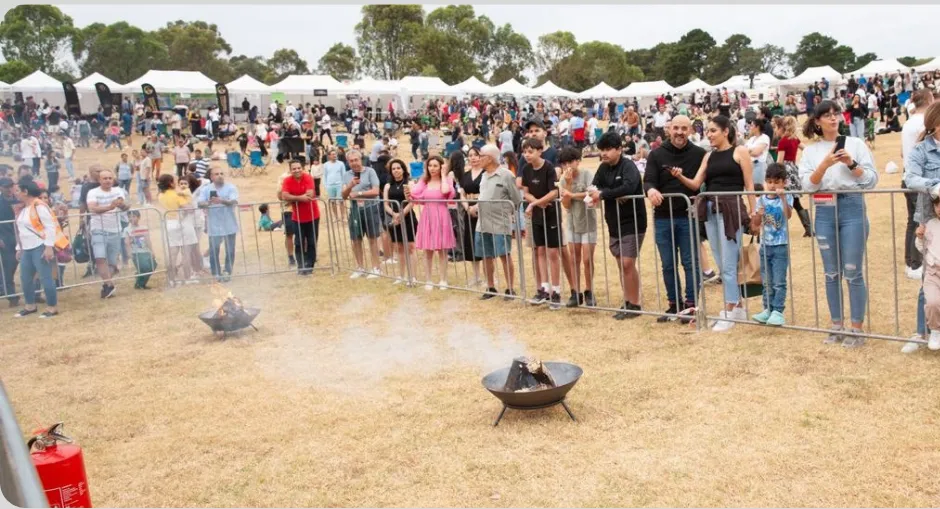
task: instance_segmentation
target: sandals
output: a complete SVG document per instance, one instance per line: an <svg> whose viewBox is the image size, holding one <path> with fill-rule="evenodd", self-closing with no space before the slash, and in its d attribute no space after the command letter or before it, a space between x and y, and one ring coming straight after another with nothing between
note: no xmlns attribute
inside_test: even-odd
<svg viewBox="0 0 940 509"><path fill-rule="evenodd" d="M39 318L44 319L51 318L56 316L60 313L56 312L44 311L44 312L40 314Z"/></svg>
<svg viewBox="0 0 940 509"><path fill-rule="evenodd" d="M32 310L22 309L14 315L14 318L22 318L27 316L38 312L38 308Z"/></svg>

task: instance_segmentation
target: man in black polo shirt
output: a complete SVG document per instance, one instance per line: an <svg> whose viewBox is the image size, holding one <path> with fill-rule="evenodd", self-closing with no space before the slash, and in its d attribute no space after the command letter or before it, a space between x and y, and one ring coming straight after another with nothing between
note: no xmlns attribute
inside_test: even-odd
<svg viewBox="0 0 940 509"><path fill-rule="evenodd" d="M684 194L691 199L698 192L690 190L671 174L670 168L678 167L687 178L694 178L700 167L705 154L705 150L689 142L688 137L691 131L691 121L687 116L679 115L672 120L669 137L660 147L652 151L648 157L644 181L645 194L654 208L655 241L662 261L663 277L669 304L666 314L675 315L686 309L694 309L696 305L697 285L693 268L698 266L697 247L690 236L697 226L688 215L688 201L678 197L663 198L663 194ZM677 252L685 273L685 300L680 302L682 285L678 276L676 260ZM663 316L656 321L663 323L676 318Z"/></svg>
<svg viewBox="0 0 940 509"><path fill-rule="evenodd" d="M603 199L605 220L608 228L611 254L620 261L620 272L624 301L624 305L614 318L620 320L636 317L641 309L639 298L640 281L636 265L636 259L641 248L647 227L646 210L644 202L633 199L620 199L629 196L642 195L642 178L633 161L622 155L620 136L609 131L602 136L597 145L600 152L601 163L594 177L593 185L597 189L590 192L592 203L597 207Z"/></svg>

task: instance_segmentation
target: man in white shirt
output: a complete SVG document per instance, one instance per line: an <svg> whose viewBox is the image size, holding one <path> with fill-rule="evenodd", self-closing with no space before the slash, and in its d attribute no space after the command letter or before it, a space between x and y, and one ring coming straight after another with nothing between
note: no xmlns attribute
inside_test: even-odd
<svg viewBox="0 0 940 509"><path fill-rule="evenodd" d="M30 133L26 132L23 135L20 145L20 152L24 163L30 163L32 168L32 174L34 177L38 177L40 172L40 164L42 155L40 145L38 139Z"/></svg>
<svg viewBox="0 0 940 509"><path fill-rule="evenodd" d="M91 236L92 249L97 271L103 282L101 293L101 298L111 298L115 293L115 287L112 281L112 272L116 272L118 258L121 253L121 224L119 212L128 210L127 195L122 188L113 186L115 177L112 171L105 169L99 171L98 179L99 187L88 191L86 199L87 208L90 213L89 228Z"/></svg>
<svg viewBox="0 0 940 509"><path fill-rule="evenodd" d="M332 127L331 119L328 113L324 112L317 124L320 130L320 135L319 137L321 145L323 142L323 137L326 136L329 138L331 147L334 143L334 141L331 132L331 125Z"/></svg>
<svg viewBox="0 0 940 509"><path fill-rule="evenodd" d="M75 179L74 171L73 156L74 156L75 146L74 142L66 132L60 130L60 138L63 157L70 181Z"/></svg>
<svg viewBox="0 0 940 509"><path fill-rule="evenodd" d="M664 140L666 137L665 128L666 124L670 119L669 115L666 111L665 105L661 105L653 116L653 125L655 134L662 137Z"/></svg>
<svg viewBox="0 0 940 509"><path fill-rule="evenodd" d="M596 142L596 130L598 127L598 121L594 112L593 111L589 113L589 118L587 122L589 144L593 146Z"/></svg>
<svg viewBox="0 0 940 509"><path fill-rule="evenodd" d="M561 112L561 118L557 127L557 132L561 145L566 145L570 144L570 125L569 114L565 112Z"/></svg>

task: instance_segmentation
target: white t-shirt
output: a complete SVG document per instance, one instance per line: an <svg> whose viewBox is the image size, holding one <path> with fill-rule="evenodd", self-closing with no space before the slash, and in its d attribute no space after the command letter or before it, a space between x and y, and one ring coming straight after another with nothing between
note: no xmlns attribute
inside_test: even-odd
<svg viewBox="0 0 940 509"><path fill-rule="evenodd" d="M69 137L65 137L62 145L63 149L63 155L65 159L71 159L73 155L75 147L73 140Z"/></svg>
<svg viewBox="0 0 940 509"><path fill-rule="evenodd" d="M21 141L20 146L21 157L25 160L29 160L37 157L41 157L39 151L38 142L34 137L30 137Z"/></svg>
<svg viewBox="0 0 940 509"><path fill-rule="evenodd" d="M92 213L90 219L90 225L91 231L102 231L116 233L121 233L119 217L119 208L114 210L100 214ZM108 191L104 191L100 187L90 190L87 195L86 204L94 204L100 207L108 206L115 200L123 197L126 203L127 195L123 188L115 186Z"/></svg>
<svg viewBox="0 0 940 509"><path fill-rule="evenodd" d="M869 111L874 111L878 109L878 99L876 94L873 93L868 95L867 100L867 104Z"/></svg>
<svg viewBox="0 0 940 509"><path fill-rule="evenodd" d="M760 144L764 144L764 148L762 152L756 156L752 156L752 159L757 160L764 160L767 156L767 152L769 148L770 141L768 135L762 134L758 136L753 136L748 139L746 143L746 147L749 151L753 148L759 146Z"/></svg>
<svg viewBox="0 0 940 509"><path fill-rule="evenodd" d="M319 127L323 130L330 130L331 128L331 118L326 114L325 113L318 123Z"/></svg>
<svg viewBox="0 0 940 509"><path fill-rule="evenodd" d="M901 135L902 139L902 154L905 170L909 166L908 159L912 151L917 144L917 140L921 133L925 131L924 116L921 112L910 116L903 126Z"/></svg>
<svg viewBox="0 0 940 509"><path fill-rule="evenodd" d="M570 128L570 123L568 119L566 119L559 122L558 129L558 134L561 136L568 136Z"/></svg>
<svg viewBox="0 0 940 509"><path fill-rule="evenodd" d="M664 128L666 123L670 120L669 114L664 112L657 112L653 116L654 127L659 128Z"/></svg>

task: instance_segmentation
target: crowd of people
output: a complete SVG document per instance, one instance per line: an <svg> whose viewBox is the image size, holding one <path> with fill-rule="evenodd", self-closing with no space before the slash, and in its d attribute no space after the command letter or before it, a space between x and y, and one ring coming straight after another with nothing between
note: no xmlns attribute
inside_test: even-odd
<svg viewBox="0 0 940 509"><path fill-rule="evenodd" d="M222 282L231 278L236 250L238 189L228 181L211 144L221 131L234 132L239 148L268 150L288 165L273 197L285 204L283 218L275 223L263 205L259 229L284 231L288 259L301 275L311 275L317 259L321 196L328 200L332 218L345 217L356 267L350 278L379 278L383 265L398 264L396 284L416 285L422 268L425 289L448 289L448 264L467 261L484 300L516 296L512 243L526 243L537 291L529 303L552 308L596 306L594 258L601 218L606 226L610 253L617 262L623 304L613 316L620 321L641 316L638 256L652 221L668 304L658 321L693 321L704 282L721 283L724 305L711 330L725 331L746 320L737 269L745 235L759 236L764 308L749 319L772 326L786 325L789 219L795 210L806 236L817 235L832 329L824 342L852 348L865 344L863 325L868 293L862 271L868 225L864 194L847 192L871 189L879 182L871 151L873 121L883 122L889 132L904 114L904 184L911 189L905 251L908 277L925 281L918 297L917 337L928 337L931 350L940 348L940 229L936 214L940 161L936 161L940 103L933 103L933 76L901 73L893 76L851 77L840 91L823 79L800 94L763 98L725 90L663 95L642 106L639 101L497 100L476 97L459 100L428 100L409 115L364 100L347 102L344 112L318 105L272 104L265 120L245 101L249 125L222 128L231 119L208 115L198 136L194 123L187 134L180 113L170 113L170 132L159 129L159 115L138 115L140 106L127 104L135 130L114 132L117 143L136 134L145 140L110 169L94 164L84 178L75 179L73 159L76 147L90 147L79 124L44 111L37 130L9 122L19 139L20 168L0 167L0 232L4 294L18 307L14 277L18 263L24 306L17 316L34 314L40 286L46 297L45 317L57 315L55 288L63 283L53 264L65 265L79 248L62 231L70 204L85 213L78 230L102 282L101 298L114 297L113 275L132 259L138 272L134 287L144 289L157 264L147 227L130 207L132 182L139 205L155 204L166 211L167 273L171 285L195 283L208 274ZM401 129L410 141L412 158L421 162L419 177L398 153L397 138ZM73 192L67 201L58 188L59 158L64 160ZM338 146L333 130L338 125L353 137L348 150ZM842 316L842 281L848 286L849 317ZM600 157L596 172L582 168L582 157ZM497 287L497 258L502 269L502 292ZM716 270L709 269L706 245L710 247ZM815 218L809 217L806 200L814 200ZM46 161L46 182L39 181L42 160ZM571 293L563 303L562 275ZM423 267L415 261L415 251L424 251ZM915 351L920 343L912 340L902 350ZM161 163L172 156L175 172ZM157 199L151 199L150 183L156 184Z"/></svg>

